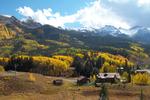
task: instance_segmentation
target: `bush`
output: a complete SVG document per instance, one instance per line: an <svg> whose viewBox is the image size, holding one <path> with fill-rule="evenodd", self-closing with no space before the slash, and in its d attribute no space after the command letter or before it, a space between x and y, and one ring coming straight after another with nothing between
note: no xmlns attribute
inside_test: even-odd
<svg viewBox="0 0 150 100"><path fill-rule="evenodd" d="M5 66L8 64L9 58L1 58L0 56L0 65Z"/></svg>
<svg viewBox="0 0 150 100"><path fill-rule="evenodd" d="M4 72L5 71L4 67L0 65L0 72Z"/></svg>
<svg viewBox="0 0 150 100"><path fill-rule="evenodd" d="M149 85L150 83L150 75L147 73L142 73L144 74L138 73L140 74L135 74L137 75L133 76L133 83L140 85Z"/></svg>
<svg viewBox="0 0 150 100"><path fill-rule="evenodd" d="M129 80L128 77L129 79L129 74L127 72L123 72L122 77L124 79L127 81Z"/></svg>
<svg viewBox="0 0 150 100"><path fill-rule="evenodd" d="M32 73L29 73L29 81L33 82L37 80L36 79Z"/></svg>

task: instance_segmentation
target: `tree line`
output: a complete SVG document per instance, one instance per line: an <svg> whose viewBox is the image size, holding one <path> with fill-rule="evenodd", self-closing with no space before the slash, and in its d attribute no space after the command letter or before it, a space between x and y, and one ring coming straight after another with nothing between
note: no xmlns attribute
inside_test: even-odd
<svg viewBox="0 0 150 100"><path fill-rule="evenodd" d="M90 52L78 53L74 54L76 55L54 55L50 57L40 56L35 56L15 55L9 58L0 58L0 65L1 65L5 66L5 70L13 70L25 72L32 72L39 73L47 75L51 75L60 76L65 73L72 68L74 68L73 73L73 75L77 76L82 75L88 77L95 75L100 72L116 72L118 67L123 67L127 69L133 66L134 64L127 59L119 55L113 55L108 53L98 52L92 52L88 51Z"/></svg>

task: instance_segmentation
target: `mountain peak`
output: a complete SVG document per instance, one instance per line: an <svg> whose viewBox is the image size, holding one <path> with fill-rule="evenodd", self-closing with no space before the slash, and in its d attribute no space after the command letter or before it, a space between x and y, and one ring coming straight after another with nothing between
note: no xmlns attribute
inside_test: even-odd
<svg viewBox="0 0 150 100"><path fill-rule="evenodd" d="M132 30L143 28L143 26L142 26L136 25L138 26L134 26L129 29Z"/></svg>
<svg viewBox="0 0 150 100"><path fill-rule="evenodd" d="M122 34L120 31L120 30L113 26L109 25L105 25L104 27L100 27L99 29L95 29L95 32L99 34L100 35L104 36L107 35L111 35L116 37L117 36L120 34Z"/></svg>
<svg viewBox="0 0 150 100"><path fill-rule="evenodd" d="M35 21L31 18L29 17L27 20L22 22L23 26L30 29L34 29L42 26L41 24Z"/></svg>

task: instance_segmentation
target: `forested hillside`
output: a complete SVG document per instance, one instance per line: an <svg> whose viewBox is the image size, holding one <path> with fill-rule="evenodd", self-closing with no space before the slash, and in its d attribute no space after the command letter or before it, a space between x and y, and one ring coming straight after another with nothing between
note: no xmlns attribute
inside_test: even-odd
<svg viewBox="0 0 150 100"><path fill-rule="evenodd" d="M33 21L29 21L25 23L18 20L14 17L10 17L12 18L0 19L1 27L2 25L1 30L2 30L0 34L1 35L0 44L1 48L0 49L0 56L3 57L10 57L16 54L19 55L40 56L45 56L49 57L55 55L53 54L73 55L82 52L94 51L97 52L105 52L116 55L120 55L127 58L131 61L138 65L139 63L146 67L149 63L149 58L150 52L149 50L150 46L146 44L143 44L139 43L124 35L114 36L108 34L106 35L100 35L96 33L89 31L85 31L67 30L59 28L56 28L52 26L48 25L41 25Z"/></svg>

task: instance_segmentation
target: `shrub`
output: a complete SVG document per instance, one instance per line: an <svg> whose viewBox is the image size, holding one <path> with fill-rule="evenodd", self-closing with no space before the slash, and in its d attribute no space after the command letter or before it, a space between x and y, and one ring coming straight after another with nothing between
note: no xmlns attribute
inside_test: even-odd
<svg viewBox="0 0 150 100"><path fill-rule="evenodd" d="M123 72L122 77L124 79L128 81L129 80L128 77L129 79L129 74L127 72Z"/></svg>
<svg viewBox="0 0 150 100"><path fill-rule="evenodd" d="M36 79L31 72L30 74L29 72L29 81L33 81L32 82L36 81Z"/></svg>
<svg viewBox="0 0 150 100"><path fill-rule="evenodd" d="M135 74L137 75L133 76L133 83L140 85L146 85L150 84L150 75L147 73L142 73L144 74L138 73L140 74Z"/></svg>
<svg viewBox="0 0 150 100"><path fill-rule="evenodd" d="M0 65L0 72L4 72L5 71L4 67Z"/></svg>
<svg viewBox="0 0 150 100"><path fill-rule="evenodd" d="M0 56L0 65L4 66L8 64L9 58L1 58Z"/></svg>

